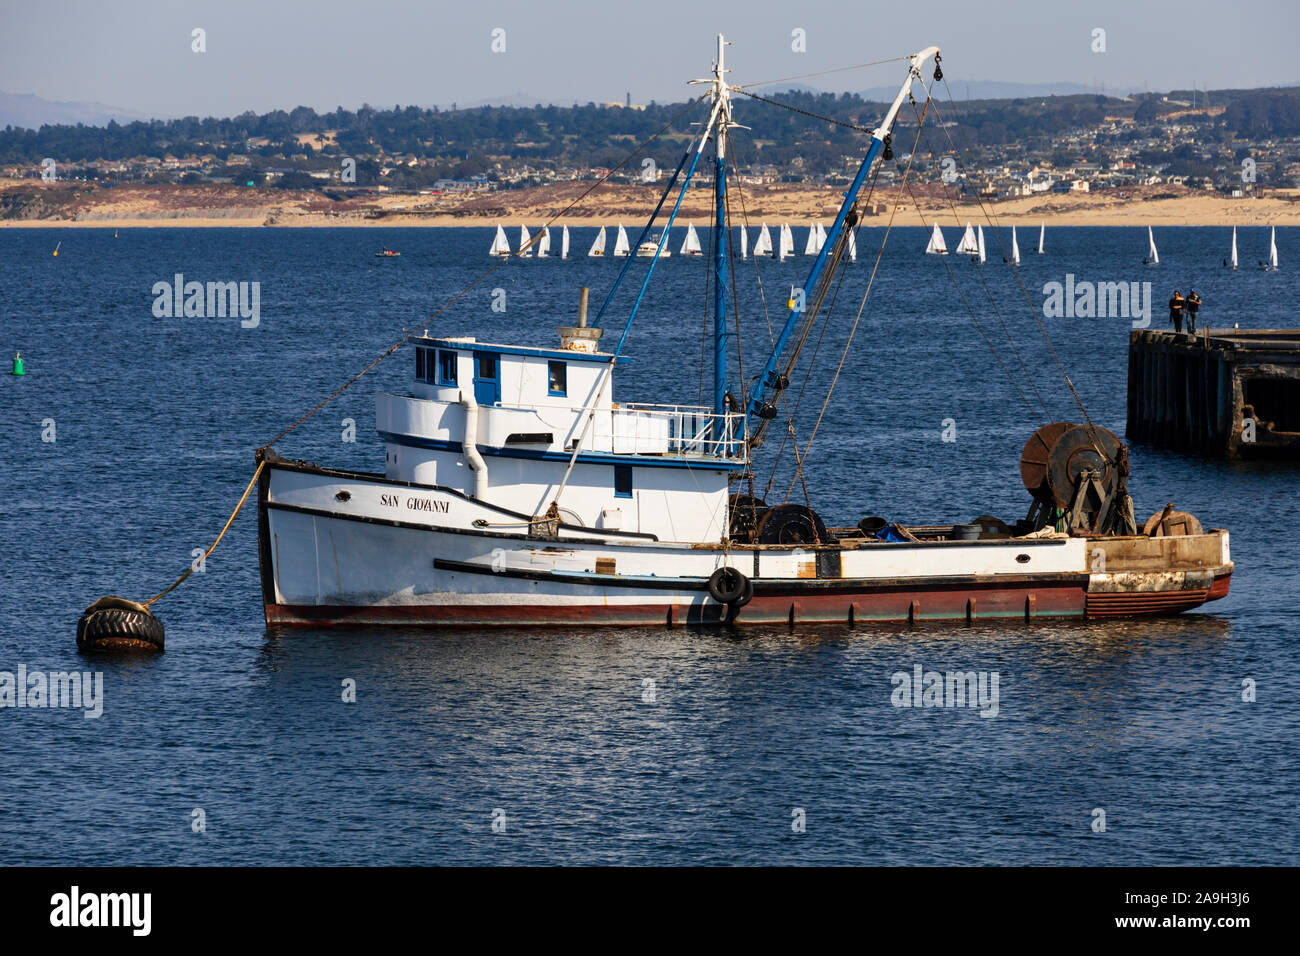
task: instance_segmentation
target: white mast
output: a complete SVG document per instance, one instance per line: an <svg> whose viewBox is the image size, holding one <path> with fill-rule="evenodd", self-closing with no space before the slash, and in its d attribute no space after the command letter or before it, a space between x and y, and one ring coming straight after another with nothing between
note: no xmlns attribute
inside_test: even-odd
<svg viewBox="0 0 1300 956"><path fill-rule="evenodd" d="M562 227L561 246L561 259L568 259L570 244L570 237L567 225Z"/></svg>
<svg viewBox="0 0 1300 956"><path fill-rule="evenodd" d="M606 230L604 226L601 226L597 235L588 253L588 257L599 257L604 255L606 247Z"/></svg>

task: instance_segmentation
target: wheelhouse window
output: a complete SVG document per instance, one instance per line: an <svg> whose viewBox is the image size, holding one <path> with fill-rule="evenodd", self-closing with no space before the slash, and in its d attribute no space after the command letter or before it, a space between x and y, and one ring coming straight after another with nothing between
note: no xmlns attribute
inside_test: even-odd
<svg viewBox="0 0 1300 956"><path fill-rule="evenodd" d="M423 348L417 348L415 351L416 360L415 377L417 381L422 381L426 379L426 368L427 354L428 350Z"/></svg>
<svg viewBox="0 0 1300 956"><path fill-rule="evenodd" d="M437 385L457 385L457 351L438 350Z"/></svg>
<svg viewBox="0 0 1300 956"><path fill-rule="evenodd" d="M563 361L548 361L548 383L549 395L556 396L567 396L567 364Z"/></svg>
<svg viewBox="0 0 1300 956"><path fill-rule="evenodd" d="M497 357L495 354L483 353L477 356L477 377L486 380L495 380L497 376Z"/></svg>
<svg viewBox="0 0 1300 956"><path fill-rule="evenodd" d="M614 469L614 493L616 497L629 498L633 496L632 466L617 465Z"/></svg>

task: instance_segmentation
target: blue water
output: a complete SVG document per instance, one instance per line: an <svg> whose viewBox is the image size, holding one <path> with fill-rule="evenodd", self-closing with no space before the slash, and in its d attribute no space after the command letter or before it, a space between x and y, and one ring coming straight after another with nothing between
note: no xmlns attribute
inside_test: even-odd
<svg viewBox="0 0 1300 956"><path fill-rule="evenodd" d="M259 602L254 509L242 513L205 568L155 608L167 624L167 654L148 658L81 657L74 648L75 621L86 604L108 592L142 599L163 589L218 532L254 469L253 453L487 268L491 229L155 229L0 229L0 356L22 350L27 377L1 376L0 669L102 671L103 717L86 720L78 710L0 709L0 841L7 863L165 864L564 863L1210 864L1297 863L1295 690L1296 466L1201 461L1135 446L1132 487L1140 520L1170 501L1231 532L1236 571L1230 597L1180 617L1121 623L738 630L266 631ZM1047 256L1027 255L1021 270L1029 305L989 239L988 291L969 261L922 256L924 230L895 230L807 463L808 499L833 524L875 514L914 524L1024 515L1028 502L1016 470L1021 444L1045 420L1080 416L1037 327L1047 281L1152 281L1156 328L1173 287L1201 292L1205 326L1295 327L1300 229L1279 230L1283 272L1223 271L1229 229L1158 229L1162 267L1144 269L1145 228L1127 229L1049 229ZM574 316L578 285L591 285L595 312L620 261L510 261L431 323L432 332L545 346ZM616 399L692 403L710 388L700 375L707 265L675 258L660 264L630 337ZM414 361L400 352L283 440L282 454L379 471L384 451L372 435L375 391L402 389ZM1123 435L1128 318L1041 319L1093 420ZM866 230L823 337L815 331L805 351L812 371L794 426L805 442L853 324L882 230ZM233 318L154 318L152 286L180 272L189 280L260 282L260 326L248 330ZM744 375L755 375L791 284L802 282L808 259L740 265ZM923 669L998 672L999 712L893 707L891 674ZM1239 230L1243 263L1265 255L1266 229ZM619 333L636 288L619 294L603 325ZM774 432L755 471L763 492L782 433ZM788 450L766 497L782 500L791 479ZM961 302L964 295L1007 368L1000 367ZM584 252L594 230L574 229L574 250ZM401 260L375 260L381 243L402 251ZM356 680L357 703L341 702L344 680ZM1242 702L1244 679L1257 681L1257 702ZM1092 832L1094 808L1106 811L1106 833ZM1035 244L1036 224L1019 233L1023 251ZM346 418L355 419L358 441L342 441ZM206 832L192 832L193 810L203 809ZM1008 350L1004 321L1026 367ZM755 267L772 313L765 318Z"/></svg>

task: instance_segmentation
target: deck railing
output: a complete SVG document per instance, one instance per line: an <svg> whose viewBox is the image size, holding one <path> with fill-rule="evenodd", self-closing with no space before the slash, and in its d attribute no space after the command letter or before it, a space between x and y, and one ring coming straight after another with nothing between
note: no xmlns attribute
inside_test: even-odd
<svg viewBox="0 0 1300 956"><path fill-rule="evenodd" d="M743 458L745 454L745 416L738 412L718 413L705 406L642 404L619 404L612 410L614 451L662 453L696 457ZM620 448L620 444L638 446Z"/></svg>

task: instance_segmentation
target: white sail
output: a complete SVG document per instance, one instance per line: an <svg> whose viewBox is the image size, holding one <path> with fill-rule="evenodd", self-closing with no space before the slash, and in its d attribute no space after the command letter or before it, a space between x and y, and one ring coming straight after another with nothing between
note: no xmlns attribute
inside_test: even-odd
<svg viewBox="0 0 1300 956"><path fill-rule="evenodd" d="M1011 262L1014 264L1020 264L1020 254L1018 246L1016 231L1014 224L1012 228L1011 247Z"/></svg>
<svg viewBox="0 0 1300 956"><path fill-rule="evenodd" d="M562 229L561 244L561 250L560 257L567 260L570 247L570 235L566 224Z"/></svg>
<svg viewBox="0 0 1300 956"><path fill-rule="evenodd" d="M848 253L849 261L856 261L857 255L855 233L855 229L848 229Z"/></svg>
<svg viewBox="0 0 1300 956"><path fill-rule="evenodd" d="M1147 263L1151 265L1157 265L1159 261L1157 249L1154 240L1152 228L1148 226L1149 249Z"/></svg>
<svg viewBox="0 0 1300 956"><path fill-rule="evenodd" d="M618 226L614 251L612 256L619 257L625 257L629 255L630 251L630 243L626 232L621 223Z"/></svg>
<svg viewBox="0 0 1300 956"><path fill-rule="evenodd" d="M1042 255L1044 252L1045 222L1040 222L1040 234L1038 243L1037 254Z"/></svg>
<svg viewBox="0 0 1300 956"><path fill-rule="evenodd" d="M827 233L820 221L817 224L817 252L820 252L823 248L827 239Z"/></svg>
<svg viewBox="0 0 1300 956"><path fill-rule="evenodd" d="M804 250L804 255L816 255L818 251L816 224L810 224L808 228L808 234Z"/></svg>
<svg viewBox="0 0 1300 956"><path fill-rule="evenodd" d="M683 243L679 251L680 255L702 255L701 243L692 223L688 223L688 230Z"/></svg>
<svg viewBox="0 0 1300 956"><path fill-rule="evenodd" d="M958 245L954 251L958 254L976 254L978 251L977 240L973 226L968 222L962 237Z"/></svg>
<svg viewBox="0 0 1300 956"><path fill-rule="evenodd" d="M772 256L773 252L771 236L766 223L762 223L759 236L754 245L753 253L756 257L762 255Z"/></svg>
<svg viewBox="0 0 1300 956"><path fill-rule="evenodd" d="M531 237L527 229L526 225L521 225L520 235L519 250L518 254L522 257L531 257L533 254L533 250L527 247Z"/></svg>
<svg viewBox="0 0 1300 956"><path fill-rule="evenodd" d="M788 256L794 255L794 243L792 230L788 223L783 223L781 227L779 239L779 258L782 260Z"/></svg>
<svg viewBox="0 0 1300 956"><path fill-rule="evenodd" d="M606 245L606 231L603 225L599 231L588 253L588 257L599 257L605 255Z"/></svg>
<svg viewBox="0 0 1300 956"><path fill-rule="evenodd" d="M747 229L743 224L740 230L740 242L741 256L742 260L747 260L748 256L748 244Z"/></svg>
<svg viewBox="0 0 1300 956"><path fill-rule="evenodd" d="M493 242L491 246L489 254L495 256L508 256L511 252L506 234L502 226L498 223L496 234Z"/></svg>
<svg viewBox="0 0 1300 956"><path fill-rule="evenodd" d="M934 223L933 230L925 251L928 254L947 255L948 253L945 240L938 223Z"/></svg>
<svg viewBox="0 0 1300 956"><path fill-rule="evenodd" d="M1231 269L1236 270L1238 266L1237 237L1236 227L1233 227L1230 261Z"/></svg>
<svg viewBox="0 0 1300 956"><path fill-rule="evenodd" d="M540 258L549 256L550 250L550 235L548 226L543 226L542 231L542 235L537 246L537 256Z"/></svg>
<svg viewBox="0 0 1300 956"><path fill-rule="evenodd" d="M1270 270L1275 271L1279 268L1277 247L1275 240L1275 226L1271 231L1270 241L1269 264Z"/></svg>
<svg viewBox="0 0 1300 956"><path fill-rule="evenodd" d="M978 260L982 265L986 260L986 254L984 236L981 224L978 228L977 235L977 254Z"/></svg>

